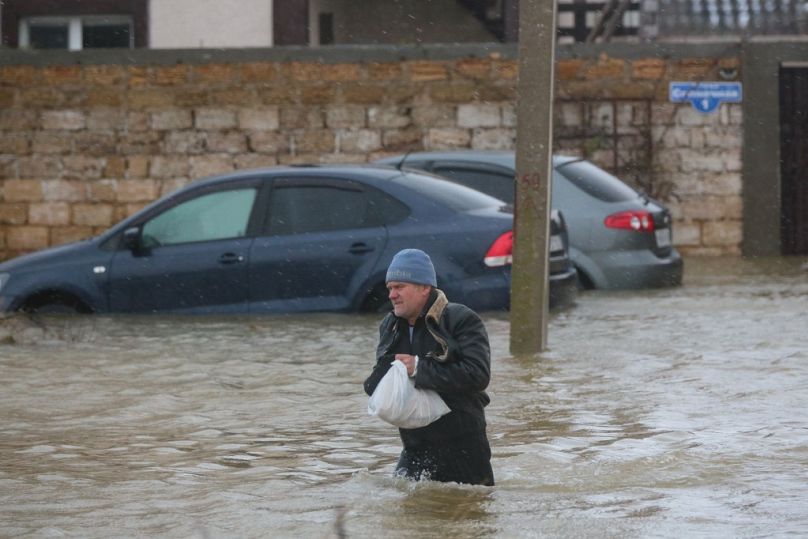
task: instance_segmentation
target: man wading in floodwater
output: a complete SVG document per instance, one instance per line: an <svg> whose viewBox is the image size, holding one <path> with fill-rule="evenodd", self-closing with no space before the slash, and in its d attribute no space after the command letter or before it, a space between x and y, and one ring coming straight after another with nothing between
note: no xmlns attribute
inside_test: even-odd
<svg viewBox="0 0 808 539"><path fill-rule="evenodd" d="M418 480L422 479L494 486L494 478L490 462L491 454L487 438L484 408L490 400L485 391L490 379L490 348L487 333L479 316L466 306L448 302L443 292L436 288L436 274L429 255L417 249L405 249L396 254L388 269L386 279L393 310L381 322L376 365L364 384L365 392L370 396L395 359L404 363L417 388L436 390L451 411L427 426L413 429L399 429L403 447L396 469L396 475Z"/></svg>

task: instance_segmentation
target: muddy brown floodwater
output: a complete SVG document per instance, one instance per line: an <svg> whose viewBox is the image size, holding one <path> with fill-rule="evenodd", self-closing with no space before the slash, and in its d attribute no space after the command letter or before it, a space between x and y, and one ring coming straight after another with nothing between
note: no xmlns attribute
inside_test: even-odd
<svg viewBox="0 0 808 539"><path fill-rule="evenodd" d="M379 316L335 315L215 318L169 317L6 318L0 326L0 537L335 537L340 531L348 537L771 537L808 535L808 274L804 259L688 259L684 287L667 290L582 294L575 307L551 316L548 351L537 358L514 358L508 354L508 314L483 313L493 345L491 404L487 410L497 487L485 488L392 479L391 472L400 447L395 429L367 415L361 383L371 367Z"/></svg>

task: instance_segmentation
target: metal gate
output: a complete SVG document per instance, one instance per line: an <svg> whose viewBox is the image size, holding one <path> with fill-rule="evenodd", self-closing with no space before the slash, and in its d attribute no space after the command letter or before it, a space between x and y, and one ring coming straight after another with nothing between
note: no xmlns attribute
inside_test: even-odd
<svg viewBox="0 0 808 539"><path fill-rule="evenodd" d="M808 255L808 67L801 68L781 68L780 72L781 192L781 237L782 253L786 255Z"/></svg>

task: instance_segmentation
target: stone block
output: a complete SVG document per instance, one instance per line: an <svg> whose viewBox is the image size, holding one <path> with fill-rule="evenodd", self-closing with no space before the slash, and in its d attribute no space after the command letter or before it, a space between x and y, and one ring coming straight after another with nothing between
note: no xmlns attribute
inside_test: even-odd
<svg viewBox="0 0 808 539"><path fill-rule="evenodd" d="M270 82L276 80L279 76L276 63L268 62L254 62L241 65L241 80L248 83L263 82Z"/></svg>
<svg viewBox="0 0 808 539"><path fill-rule="evenodd" d="M403 129L391 129L383 131L382 138L383 149L390 152L415 151L423 149L423 140L424 136L420 128L410 127Z"/></svg>
<svg viewBox="0 0 808 539"><path fill-rule="evenodd" d="M220 153L238 154L247 151L247 140L246 136L242 131L217 132L208 133L206 145L209 152Z"/></svg>
<svg viewBox="0 0 808 539"><path fill-rule="evenodd" d="M409 62L407 66L409 73L409 79L415 82L444 81L448 79L448 72L445 64L441 62L431 61L417 61L413 62Z"/></svg>
<svg viewBox="0 0 808 539"><path fill-rule="evenodd" d="M29 144L28 135L24 133L2 133L0 136L0 154L5 154L26 155L30 153L31 149L37 147L37 133L31 145ZM41 153L59 153L67 150L59 149L59 144L49 144L47 140L54 140L46 138L45 142L41 147L48 150Z"/></svg>
<svg viewBox="0 0 808 539"><path fill-rule="evenodd" d="M209 130L214 130L231 129L237 127L237 120L235 111L217 108L203 108L194 110L194 124L196 129Z"/></svg>
<svg viewBox="0 0 808 539"><path fill-rule="evenodd" d="M695 220L700 220L706 222L724 220L738 220L742 219L742 199L739 193L738 195L722 196L706 195L695 198L689 198L681 200L682 216L686 221Z"/></svg>
<svg viewBox="0 0 808 539"><path fill-rule="evenodd" d="M38 180L26 179L6 179L3 184L3 198L5 202L35 202L43 200L43 189L42 182Z"/></svg>
<svg viewBox="0 0 808 539"><path fill-rule="evenodd" d="M143 155L133 155L126 158L126 178L145 178L149 173L150 157Z"/></svg>
<svg viewBox="0 0 808 539"><path fill-rule="evenodd" d="M151 79L154 84L162 86L181 86L189 80L190 72L189 66L182 64L177 65L165 65L155 66L151 68Z"/></svg>
<svg viewBox="0 0 808 539"><path fill-rule="evenodd" d="M46 201L60 202L58 201L71 202L86 201L86 182L74 179L69 180L61 179L56 180L49 180L42 182L43 194L43 199Z"/></svg>
<svg viewBox="0 0 808 539"><path fill-rule="evenodd" d="M29 205L26 203L8 203L0 202L0 224L7 225L19 225L24 224L27 222L29 210Z"/></svg>
<svg viewBox="0 0 808 539"><path fill-rule="evenodd" d="M302 131L298 131L292 134L293 148L294 153L309 153L320 154L333 152L335 148L335 136L333 132L329 130L306 130Z"/></svg>
<svg viewBox="0 0 808 539"><path fill-rule="evenodd" d="M325 127L325 113L323 109L318 107L286 106L279 109L279 128L283 130L296 129L317 129Z"/></svg>
<svg viewBox="0 0 808 539"><path fill-rule="evenodd" d="M385 106L379 107L375 106L368 108L367 112L368 122L368 126L372 128L401 128L409 126L412 122L412 118L411 114L412 110L410 107L389 107Z"/></svg>
<svg viewBox="0 0 808 539"><path fill-rule="evenodd" d="M426 150L445 150L470 147L471 141L471 133L469 129L451 128L433 128L428 130L426 136L424 145Z"/></svg>
<svg viewBox="0 0 808 539"><path fill-rule="evenodd" d="M186 177L177 177L160 181L159 196L161 197L165 196L174 192L188 185L192 181Z"/></svg>
<svg viewBox="0 0 808 539"><path fill-rule="evenodd" d="M48 227L42 226L16 226L9 228L6 232L6 243L9 249L16 250L29 251L42 249L49 246L49 240Z"/></svg>
<svg viewBox="0 0 808 539"><path fill-rule="evenodd" d="M234 171L233 159L231 155L225 154L207 154L209 155L195 156L190 158L191 176L194 178L198 178L216 175Z"/></svg>
<svg viewBox="0 0 808 539"><path fill-rule="evenodd" d="M98 202L113 202L117 200L117 181L113 179L105 179L87 183L87 187L90 200Z"/></svg>
<svg viewBox="0 0 808 539"><path fill-rule="evenodd" d="M86 226L58 226L50 229L50 235L51 245L60 245L79 241L92 236L93 235L93 231L92 227Z"/></svg>
<svg viewBox="0 0 808 539"><path fill-rule="evenodd" d="M258 153L269 154L285 153L289 152L290 146L290 134L273 131L258 131L248 134L248 142L250 150Z"/></svg>
<svg viewBox="0 0 808 539"><path fill-rule="evenodd" d="M326 107L326 126L333 129L356 128L362 128L366 126L366 111L365 107L354 105L338 105Z"/></svg>
<svg viewBox="0 0 808 539"><path fill-rule="evenodd" d="M343 88L341 93L343 101L350 104L374 104L382 102L387 98L387 93L391 88L374 83L356 83Z"/></svg>
<svg viewBox="0 0 808 539"><path fill-rule="evenodd" d="M172 154L168 155L156 156L151 159L150 177L157 179L164 179L189 176L190 168L188 157L184 155Z"/></svg>
<svg viewBox="0 0 808 539"><path fill-rule="evenodd" d="M377 130L360 129L356 130L337 130L337 148L339 152L361 154L381 149L381 133Z"/></svg>
<svg viewBox="0 0 808 539"><path fill-rule="evenodd" d="M57 91L55 88L47 87L35 87L33 88L20 88L17 92L16 105L21 108L30 110L43 109L52 109L62 107L66 101L65 97L65 93Z"/></svg>
<svg viewBox="0 0 808 539"><path fill-rule="evenodd" d="M486 79L490 77L492 70L492 63L490 59L478 58L466 58L457 61L454 66L454 72L460 76L475 79Z"/></svg>
<svg viewBox="0 0 808 539"><path fill-rule="evenodd" d="M502 118L502 127L517 127L517 120L516 109L515 104L505 104L501 106Z"/></svg>
<svg viewBox="0 0 808 539"><path fill-rule="evenodd" d="M725 221L708 221L703 224L703 244L706 246L739 246L743 239L742 230L742 224L740 220L729 220Z"/></svg>
<svg viewBox="0 0 808 539"><path fill-rule="evenodd" d="M144 132L124 132L120 134L118 145L118 153L124 155L158 154L164 151L163 144L163 137L164 133L156 131L148 131ZM171 137L174 133L169 132L168 137Z"/></svg>
<svg viewBox="0 0 808 539"><path fill-rule="evenodd" d="M300 100L300 91L299 86L295 85L294 86L286 85L284 86L272 86L256 89L256 96L257 104L276 105L286 105L299 104Z"/></svg>
<svg viewBox="0 0 808 539"><path fill-rule="evenodd" d="M0 109L0 130L17 131L34 129L37 125L37 115L35 111L31 110L10 109Z"/></svg>
<svg viewBox="0 0 808 539"><path fill-rule="evenodd" d="M119 90L113 87L105 88L93 88L84 90L80 93L77 96L83 105L89 108L102 107L122 107L124 103L124 94Z"/></svg>
<svg viewBox="0 0 808 539"><path fill-rule="evenodd" d="M235 156L234 161L236 169L253 169L274 166L278 164L277 156L259 153L246 153L241 155Z"/></svg>
<svg viewBox="0 0 808 539"><path fill-rule="evenodd" d="M110 204L97 204L76 204L72 206L73 219L72 224L79 226L108 227L113 223L113 206Z"/></svg>
<svg viewBox="0 0 808 539"><path fill-rule="evenodd" d="M457 126L463 128L498 127L501 125L501 113L499 105L489 104L461 104L457 110Z"/></svg>
<svg viewBox="0 0 808 539"><path fill-rule="evenodd" d="M206 85L229 84L236 82L235 76L237 72L236 67L230 64L225 63L223 64L202 64L194 65L192 69L193 72L192 77L194 83Z"/></svg>
<svg viewBox="0 0 808 539"><path fill-rule="evenodd" d="M322 66L322 75L324 80L337 82L346 81L354 81L360 79L360 72L358 64L326 64Z"/></svg>
<svg viewBox="0 0 808 539"><path fill-rule="evenodd" d="M578 103L564 102L556 105L554 108L556 112L555 116L558 122L559 127L581 127L584 125L583 118L584 112L582 104Z"/></svg>
<svg viewBox="0 0 808 539"><path fill-rule="evenodd" d="M175 132L171 132L167 134L164 143L165 153L172 154L189 154L194 155L201 154L206 152L206 134L194 131L179 131Z"/></svg>
<svg viewBox="0 0 808 539"><path fill-rule="evenodd" d="M168 88L155 89L151 88L138 88L136 89L131 89L126 92L126 101L132 111L155 109L165 109L174 105L174 93Z"/></svg>
<svg viewBox="0 0 808 539"><path fill-rule="evenodd" d="M559 80L570 80L578 78L582 75L585 64L584 60L578 59L562 59L557 61L555 68L555 77Z"/></svg>
<svg viewBox="0 0 808 539"><path fill-rule="evenodd" d="M63 168L62 179L77 179L84 180L101 178L106 163L105 159L101 158L82 155L72 155L63 157Z"/></svg>
<svg viewBox="0 0 808 539"><path fill-rule="evenodd" d="M42 68L42 83L47 86L75 85L81 83L83 66L75 65L50 65Z"/></svg>
<svg viewBox="0 0 808 539"><path fill-rule="evenodd" d="M335 85L331 84L326 85L320 84L311 84L302 87L300 91L300 102L305 105L327 105L335 101L336 93Z"/></svg>
<svg viewBox="0 0 808 539"><path fill-rule="evenodd" d="M653 58L647 58L631 61L631 79L644 79L656 81L662 80L667 70L667 64L665 60Z"/></svg>
<svg viewBox="0 0 808 539"><path fill-rule="evenodd" d="M86 124L86 117L83 112L76 110L54 110L50 111L43 111L41 118L42 128L48 130L64 130L73 131L85 128Z"/></svg>
<svg viewBox="0 0 808 539"><path fill-rule="evenodd" d="M141 203L149 202L157 198L159 191L158 184L155 180L147 179L138 179L136 180L122 180L117 182L117 191L116 195L119 202L128 203L143 202Z"/></svg>
<svg viewBox="0 0 808 539"><path fill-rule="evenodd" d="M150 129L149 114L144 112L128 112L126 115L126 125L125 129L129 132L143 132Z"/></svg>
<svg viewBox="0 0 808 539"><path fill-rule="evenodd" d="M28 222L33 225L39 225L56 226L69 224L70 220L70 205L65 202L55 202L51 203L34 203L29 206L28 217Z"/></svg>
<svg viewBox="0 0 808 539"><path fill-rule="evenodd" d="M12 86L29 86L37 84L41 84L41 70L30 65L8 65L0 67L0 84Z"/></svg>
<svg viewBox="0 0 808 539"><path fill-rule="evenodd" d="M191 111L182 109L169 109L151 113L151 127L156 130L178 130L191 128L193 125L193 119Z"/></svg>
<svg viewBox="0 0 808 539"><path fill-rule="evenodd" d="M118 138L115 131L83 131L74 134L73 139L73 149L74 153L95 157L112 155L118 153Z"/></svg>
<svg viewBox="0 0 808 539"><path fill-rule="evenodd" d="M478 93L476 85L464 82L440 83L433 84L428 87L428 96L431 101L435 103L467 104L478 99Z"/></svg>
<svg viewBox="0 0 808 539"><path fill-rule="evenodd" d="M673 226L673 242L677 247L686 245L690 246L701 245L701 222L675 222Z"/></svg>
<svg viewBox="0 0 808 539"><path fill-rule="evenodd" d="M515 148L516 136L516 130L511 128L495 128L491 129L474 129L472 134L471 147L476 150L509 150Z"/></svg>
<svg viewBox="0 0 808 539"><path fill-rule="evenodd" d="M126 162L125 158L118 156L106 156L105 162L102 174L107 178L123 178L126 173Z"/></svg>
<svg viewBox="0 0 808 539"><path fill-rule="evenodd" d="M126 128L127 124L127 120L125 111L114 108L93 108L87 114L86 125L89 130L121 130Z"/></svg>
<svg viewBox="0 0 808 539"><path fill-rule="evenodd" d="M237 123L239 128L245 130L277 130L280 125L280 117L279 108L275 106L270 107L252 108L239 110L238 113Z"/></svg>
<svg viewBox="0 0 808 539"><path fill-rule="evenodd" d="M92 86L115 86L124 83L126 78L127 72L122 66L114 65L88 65L84 67L84 78L86 83Z"/></svg>
<svg viewBox="0 0 808 539"><path fill-rule="evenodd" d="M306 62L290 62L282 65L282 71L285 77L295 81L306 82L323 80L322 67L323 67L321 63Z"/></svg>
<svg viewBox="0 0 808 539"><path fill-rule="evenodd" d="M494 60L494 72L497 79L515 81L518 75L518 62L515 60Z"/></svg>
<svg viewBox="0 0 808 539"><path fill-rule="evenodd" d="M401 63L384 63L372 62L367 64L367 71L369 79L378 80L383 80L387 81L399 79L401 78L403 72Z"/></svg>
<svg viewBox="0 0 808 539"><path fill-rule="evenodd" d="M681 162L681 170L684 172L711 172L720 173L725 171L725 161L727 156L725 152L708 151L706 150L702 151L687 148L678 150L682 157Z"/></svg>
<svg viewBox="0 0 808 539"><path fill-rule="evenodd" d="M413 107L413 118L415 126L420 126L428 128L440 128L444 127L449 128L456 126L457 110L455 106L449 105L431 105L427 106ZM441 130L438 130L437 137Z"/></svg>

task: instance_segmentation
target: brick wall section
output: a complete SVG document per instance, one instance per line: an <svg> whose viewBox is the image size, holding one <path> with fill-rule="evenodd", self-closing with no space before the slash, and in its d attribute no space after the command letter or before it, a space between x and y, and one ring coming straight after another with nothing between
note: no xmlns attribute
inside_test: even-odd
<svg viewBox="0 0 808 539"><path fill-rule="evenodd" d="M0 65L0 259L97 234L154 199L200 177L239 169L280 164L364 162L407 150L468 148L479 149L513 149L515 144L517 61L495 54L473 58L327 63L311 60L240 61L166 65ZM610 170L651 155L641 177L625 178L650 189L669 204L675 215L675 243L687 254L736 254L741 243L741 105L723 105L716 115L698 115L690 106L667 103L669 80L715 80L718 68L739 67L736 58L701 59L618 58L603 54L593 59L563 58L557 61L555 128L557 151L586 156Z"/></svg>

